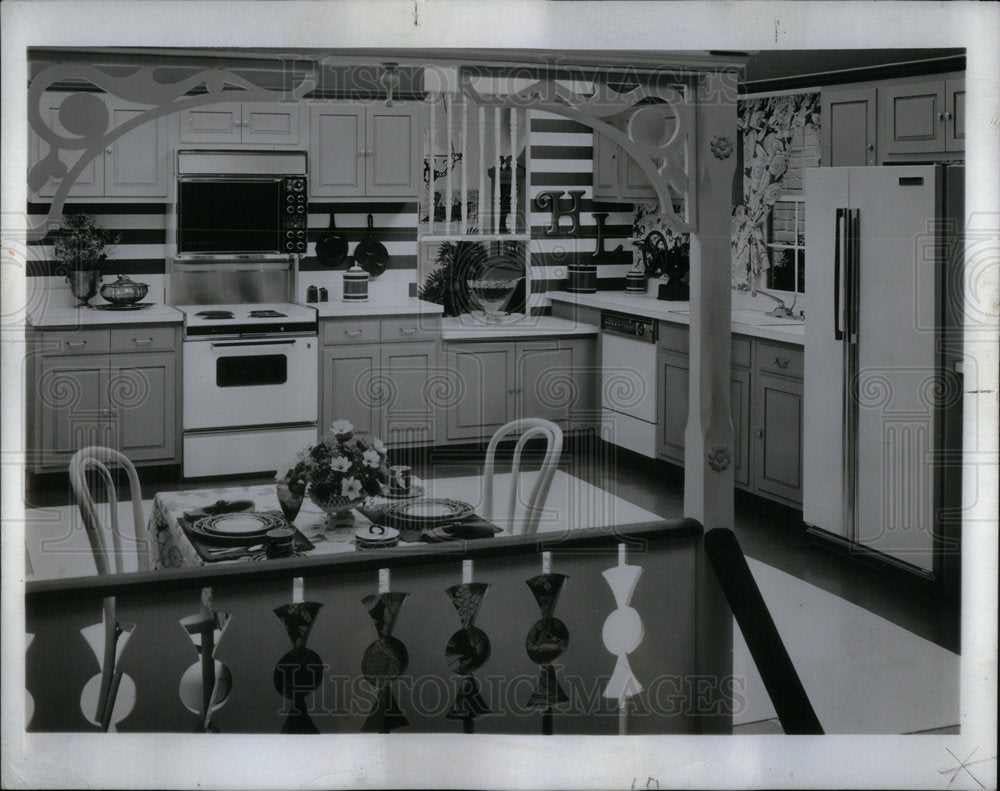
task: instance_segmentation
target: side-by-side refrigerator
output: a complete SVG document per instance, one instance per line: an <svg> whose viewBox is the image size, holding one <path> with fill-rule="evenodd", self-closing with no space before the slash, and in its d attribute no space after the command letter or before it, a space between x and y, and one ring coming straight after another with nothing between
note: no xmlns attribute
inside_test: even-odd
<svg viewBox="0 0 1000 791"><path fill-rule="evenodd" d="M806 285L809 303L806 313L803 449L803 519L812 528L845 541L851 548L879 553L883 559L929 577L949 576L948 563L957 563L958 535L952 506L960 452L955 412L961 408L961 380L956 363L961 350L961 249L963 170L959 167L918 165L877 167L815 168L806 170Z"/></svg>

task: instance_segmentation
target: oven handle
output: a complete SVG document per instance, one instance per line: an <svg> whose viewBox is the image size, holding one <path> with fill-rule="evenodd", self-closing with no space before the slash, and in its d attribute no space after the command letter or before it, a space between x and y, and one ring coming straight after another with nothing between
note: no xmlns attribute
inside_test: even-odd
<svg viewBox="0 0 1000 791"><path fill-rule="evenodd" d="M280 345L294 345L296 340L261 340L259 341L242 341L220 342L213 342L209 345L214 348L233 347L265 346Z"/></svg>

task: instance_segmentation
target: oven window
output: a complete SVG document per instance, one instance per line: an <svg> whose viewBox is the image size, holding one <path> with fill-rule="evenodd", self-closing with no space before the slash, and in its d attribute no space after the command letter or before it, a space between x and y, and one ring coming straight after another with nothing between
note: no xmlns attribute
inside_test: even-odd
<svg viewBox="0 0 1000 791"><path fill-rule="evenodd" d="M179 182L178 223L178 253L273 253L281 251L281 219L283 210L280 179L244 179L224 181L183 181Z"/></svg>
<svg viewBox="0 0 1000 791"><path fill-rule="evenodd" d="M223 357L217 359L216 372L216 387L239 387L269 385L282 385L287 383L288 356L281 354Z"/></svg>

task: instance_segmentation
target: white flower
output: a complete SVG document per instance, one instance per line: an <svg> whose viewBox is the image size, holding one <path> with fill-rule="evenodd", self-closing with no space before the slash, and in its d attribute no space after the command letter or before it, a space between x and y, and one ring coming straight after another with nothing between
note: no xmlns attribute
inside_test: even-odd
<svg viewBox="0 0 1000 791"><path fill-rule="evenodd" d="M346 457L342 456L336 456L331 458L329 463L332 470L340 472L347 472L351 466L350 460Z"/></svg>
<svg viewBox="0 0 1000 791"><path fill-rule="evenodd" d="M355 478L349 477L345 477L342 482L342 495L346 498L352 500L357 499L361 494L361 482Z"/></svg>
<svg viewBox="0 0 1000 791"><path fill-rule="evenodd" d="M338 436L349 434L354 430L353 424L348 420L342 419L333 422L331 426L331 432Z"/></svg>
<svg viewBox="0 0 1000 791"><path fill-rule="evenodd" d="M384 456L386 452L386 447L382 441L377 437L373 439L372 444L374 448L379 454Z"/></svg>
<svg viewBox="0 0 1000 791"><path fill-rule="evenodd" d="M380 457L377 451L373 450L366 450L363 455L363 464L368 467L377 468L380 463Z"/></svg>

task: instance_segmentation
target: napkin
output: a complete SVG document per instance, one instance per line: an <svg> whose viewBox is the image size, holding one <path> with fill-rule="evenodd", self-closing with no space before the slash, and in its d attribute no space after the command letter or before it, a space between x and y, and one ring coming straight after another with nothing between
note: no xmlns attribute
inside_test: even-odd
<svg viewBox="0 0 1000 791"><path fill-rule="evenodd" d="M500 528L477 516L474 516L462 521L449 523L433 528L424 530L421 536L423 542L434 543L457 540L468 540L486 538L491 538L497 533L502 532Z"/></svg>

